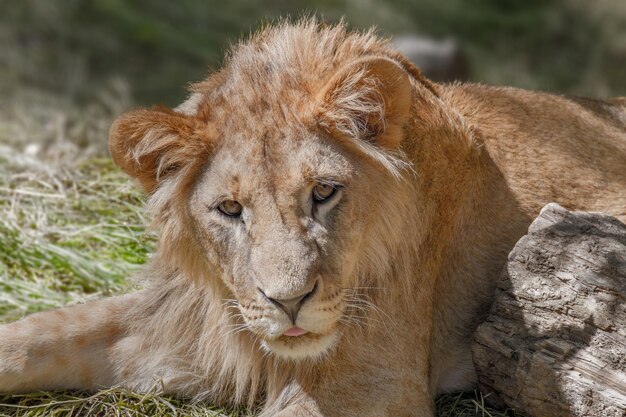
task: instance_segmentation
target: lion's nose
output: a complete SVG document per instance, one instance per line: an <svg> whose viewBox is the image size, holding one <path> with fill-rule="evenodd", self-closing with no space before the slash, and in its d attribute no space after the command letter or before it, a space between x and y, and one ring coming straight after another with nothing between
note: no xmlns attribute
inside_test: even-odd
<svg viewBox="0 0 626 417"><path fill-rule="evenodd" d="M318 282L316 281L312 288L301 294L291 298L285 299L272 298L266 294L263 290L259 288L259 290L264 297L277 307L284 311L290 319L295 326L297 316L300 309L302 305L316 290L318 286Z"/></svg>

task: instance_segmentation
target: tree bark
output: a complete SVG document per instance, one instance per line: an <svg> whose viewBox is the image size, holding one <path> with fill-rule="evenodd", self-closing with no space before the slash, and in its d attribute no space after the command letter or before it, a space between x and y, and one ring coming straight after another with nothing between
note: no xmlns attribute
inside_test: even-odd
<svg viewBox="0 0 626 417"><path fill-rule="evenodd" d="M626 416L626 226L611 216L596 213L570 212L556 204L548 204L529 228L529 233L519 241L509 256L508 262L501 275L493 306L487 320L479 327L474 337L473 354L479 378L479 387L483 393L493 393L488 397L522 413L539 417L562 416Z"/></svg>

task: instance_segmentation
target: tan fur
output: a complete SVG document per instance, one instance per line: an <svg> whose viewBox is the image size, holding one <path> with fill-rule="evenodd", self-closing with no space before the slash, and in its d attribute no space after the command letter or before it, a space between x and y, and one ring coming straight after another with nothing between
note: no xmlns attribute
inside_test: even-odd
<svg viewBox="0 0 626 417"><path fill-rule="evenodd" d="M266 29L233 48L223 69L193 87L191 99L176 109L134 110L120 117L110 131L112 158L150 193L149 207L160 235L158 250L144 272L149 287L137 294L36 315L0 328L0 391L10 392L65 388L92 388L117 384L143 392L160 380L166 392L222 404L260 405L263 416L431 416L433 395L441 391L471 387L475 379L469 349L471 334L487 308L495 282L511 248L544 204L555 201L571 209L598 210L626 219L626 137L624 100L588 101L514 89L467 84L439 85L426 80L415 67L372 33L348 33L343 26L322 26L311 20ZM282 300L310 292L295 322L310 333L293 338L281 334L292 325L287 315L265 297ZM329 204L314 206L310 192L319 181L343 185ZM244 207L241 218L228 218L215 209L223 199L237 200Z"/></svg>

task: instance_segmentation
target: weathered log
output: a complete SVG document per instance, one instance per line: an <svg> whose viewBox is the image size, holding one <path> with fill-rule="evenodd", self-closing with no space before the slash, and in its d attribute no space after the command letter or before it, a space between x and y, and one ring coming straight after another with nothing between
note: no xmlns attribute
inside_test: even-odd
<svg viewBox="0 0 626 417"><path fill-rule="evenodd" d="M488 318L478 329L474 337L473 353L481 391L492 394L491 398L525 414L539 417L562 416L626 416L626 226L611 216L596 213L570 212L556 204L548 204L529 228L529 233L517 243L500 278L493 306Z"/></svg>

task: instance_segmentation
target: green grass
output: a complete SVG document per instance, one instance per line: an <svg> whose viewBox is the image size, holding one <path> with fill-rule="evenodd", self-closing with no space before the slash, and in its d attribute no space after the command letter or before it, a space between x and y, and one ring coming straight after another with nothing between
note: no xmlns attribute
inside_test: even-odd
<svg viewBox="0 0 626 417"><path fill-rule="evenodd" d="M108 160L95 159L79 165L71 172L39 173L16 169L12 175L5 171L0 177L0 318L4 320L18 318L26 313L63 305L72 300L82 300L87 296L116 294L129 289L127 277L145 261L152 247L152 237L144 233L144 222L139 209L142 198L112 166ZM0 169L8 167L0 161Z"/></svg>
<svg viewBox="0 0 626 417"><path fill-rule="evenodd" d="M153 236L145 233L145 222L141 208L144 197L119 170L115 168L108 158L99 156L97 151L87 152L72 140L72 133L66 129L75 122L71 118L53 129L55 136L52 141L45 130L63 110L51 111L50 117L40 121L38 136L32 132L15 133L21 128L19 119L2 120L0 134L0 321L15 320L25 314L92 298L127 291L130 287L128 276L144 263L153 246ZM62 115L75 118L76 122L87 115L82 113ZM37 121L30 121L28 128L37 131Z"/></svg>
<svg viewBox="0 0 626 417"><path fill-rule="evenodd" d="M101 103L79 108L62 100L31 92L12 97L11 107L0 104L0 323L16 320L27 314L110 295L124 293L136 286L129 278L147 260L155 242L153 233L147 232L142 208L145 198L125 175L110 162L105 152L106 132L113 115L121 106ZM32 417L37 416L157 416L242 416L244 411L219 409L206 404L193 404L159 395L157 385L151 393L140 394L114 389L93 393L36 393L25 395L0 395L0 416ZM442 417L502 417L510 414L487 407L481 394L466 393L441 396L437 402L438 415Z"/></svg>

